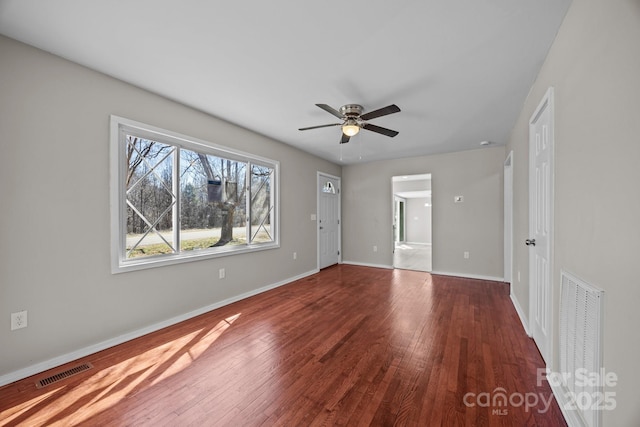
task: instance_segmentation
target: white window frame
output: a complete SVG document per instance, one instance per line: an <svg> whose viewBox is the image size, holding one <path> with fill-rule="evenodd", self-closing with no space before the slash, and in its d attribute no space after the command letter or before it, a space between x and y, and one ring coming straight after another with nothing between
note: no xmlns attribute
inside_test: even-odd
<svg viewBox="0 0 640 427"><path fill-rule="evenodd" d="M110 119L110 180L111 246L111 270L113 274L200 260L271 249L280 247L279 234L280 184L279 173L280 165L277 161L232 149L206 141L117 116L112 115ZM275 207L271 223L273 241L240 245L231 245L196 251L186 251L155 256L126 259L126 192L124 188L125 176L128 166L125 160L125 138L128 133L136 136L185 149L247 163L246 179L251 179L251 165L265 166L274 169L274 184L271 188L271 196ZM249 236L251 220L247 221L247 236ZM252 215L249 208L246 216ZM248 205L252 194L248 194Z"/></svg>

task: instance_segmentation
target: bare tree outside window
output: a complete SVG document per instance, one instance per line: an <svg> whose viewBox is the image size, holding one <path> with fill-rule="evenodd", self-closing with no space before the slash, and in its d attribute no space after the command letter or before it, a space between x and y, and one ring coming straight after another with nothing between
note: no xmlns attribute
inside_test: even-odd
<svg viewBox="0 0 640 427"><path fill-rule="evenodd" d="M126 148L127 168L125 181L127 210L127 258L157 255L234 245L273 241L272 218L273 214L272 185L274 169L266 166L250 165L250 179L247 180L248 163L172 146L158 142L128 135ZM175 240L174 220L175 208L178 201L180 244L178 249ZM179 160L179 176L174 177L174 164ZM247 221L250 217L251 222L247 228ZM178 185L173 185L176 178Z"/></svg>
<svg viewBox="0 0 640 427"><path fill-rule="evenodd" d="M126 154L128 167L126 177L127 229L127 247L127 258L146 254L145 248L151 246L159 253L170 253L175 251L175 247L172 242L173 210L176 200L172 187L173 178L172 173L174 147L156 142L132 136L127 136Z"/></svg>
<svg viewBox="0 0 640 427"><path fill-rule="evenodd" d="M246 232L243 231L246 224L246 201L245 197L246 187L246 163L239 162L200 153L195 153L199 160L200 168L193 168L201 171L200 181L207 183L212 181L220 183L222 196L221 200L208 202L213 205L216 216L220 218L220 238L212 245L213 247L236 243L246 243Z"/></svg>
<svg viewBox="0 0 640 427"><path fill-rule="evenodd" d="M264 166L252 165L251 172L251 203L250 207L251 215L251 223L250 232L252 241L269 241L273 239L272 219L273 215L272 190L272 182L274 169L269 167Z"/></svg>
<svg viewBox="0 0 640 427"><path fill-rule="evenodd" d="M279 162L120 117L111 116L111 141L110 156L111 186L111 238L112 272L117 273L279 247L277 180Z"/></svg>

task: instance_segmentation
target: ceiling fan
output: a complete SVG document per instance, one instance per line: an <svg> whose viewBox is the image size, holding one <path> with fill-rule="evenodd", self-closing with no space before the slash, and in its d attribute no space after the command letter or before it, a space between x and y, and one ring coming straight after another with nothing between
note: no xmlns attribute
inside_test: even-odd
<svg viewBox="0 0 640 427"><path fill-rule="evenodd" d="M367 122L368 120L395 113L400 112L400 108L394 104L363 114L363 106L356 104L347 104L340 107L339 111L326 104L315 104L315 105L342 120L342 123L337 123L308 127L298 129L301 131L326 127L337 126L342 126L342 136L340 142L342 144L349 142L350 138L358 133L361 128L391 137L395 137L399 132L371 124Z"/></svg>

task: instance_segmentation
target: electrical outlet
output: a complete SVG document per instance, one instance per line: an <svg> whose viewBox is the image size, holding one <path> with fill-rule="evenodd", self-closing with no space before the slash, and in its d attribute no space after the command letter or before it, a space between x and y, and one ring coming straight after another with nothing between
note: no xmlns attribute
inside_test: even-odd
<svg viewBox="0 0 640 427"><path fill-rule="evenodd" d="M470 257L470 255L468 251L466 251L463 253L464 259L469 259Z"/></svg>
<svg viewBox="0 0 640 427"><path fill-rule="evenodd" d="M293 252L293 259L296 260L297 258L297 252Z"/></svg>
<svg viewBox="0 0 640 427"><path fill-rule="evenodd" d="M373 252L377 252L378 249L377 246L374 245L373 248Z"/></svg>
<svg viewBox="0 0 640 427"><path fill-rule="evenodd" d="M225 269L224 268L220 268L219 271L219 279L224 279L226 275Z"/></svg>
<svg viewBox="0 0 640 427"><path fill-rule="evenodd" d="M518 280L519 283L521 280L521 273L519 270L517 274Z"/></svg>
<svg viewBox="0 0 640 427"><path fill-rule="evenodd" d="M27 312L26 310L24 311L17 312L11 314L11 330L14 330L23 328L27 327L28 323Z"/></svg>

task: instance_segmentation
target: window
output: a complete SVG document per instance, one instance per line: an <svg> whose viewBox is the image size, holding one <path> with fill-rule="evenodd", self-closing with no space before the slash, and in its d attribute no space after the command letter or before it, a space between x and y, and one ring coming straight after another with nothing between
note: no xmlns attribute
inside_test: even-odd
<svg viewBox="0 0 640 427"><path fill-rule="evenodd" d="M119 272L219 256L278 247L277 207L278 162L236 151L121 118L111 116L112 271Z"/></svg>
<svg viewBox="0 0 640 427"><path fill-rule="evenodd" d="M323 187L322 191L325 193L335 194L335 189L333 183L330 181L326 181L323 186Z"/></svg>

